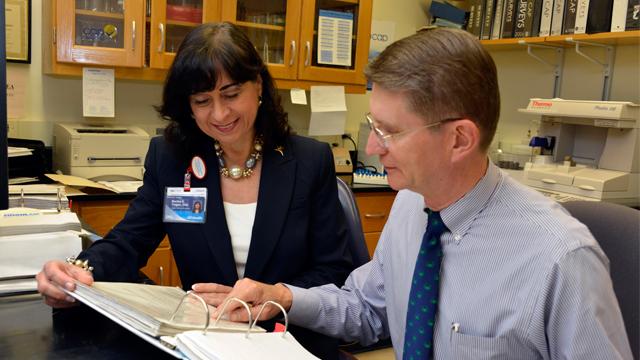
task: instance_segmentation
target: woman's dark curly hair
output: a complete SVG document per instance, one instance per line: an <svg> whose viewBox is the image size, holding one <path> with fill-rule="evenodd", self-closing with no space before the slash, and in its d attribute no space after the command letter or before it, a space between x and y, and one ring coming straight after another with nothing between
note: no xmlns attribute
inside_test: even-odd
<svg viewBox="0 0 640 360"><path fill-rule="evenodd" d="M261 104L259 108L254 126L257 134L263 137L265 149L283 145L290 132L287 115L283 109L271 75L254 46L243 32L233 24L226 22L219 23L206 23L197 27L187 35L180 46L166 79L163 91L163 104L156 109L162 117L170 122L164 130L165 139L176 146L184 156L191 156L205 144L210 144L212 139L201 131L193 118L189 100L190 95L213 90L222 72L226 73L233 81L240 83L257 80L260 75L262 82Z"/></svg>

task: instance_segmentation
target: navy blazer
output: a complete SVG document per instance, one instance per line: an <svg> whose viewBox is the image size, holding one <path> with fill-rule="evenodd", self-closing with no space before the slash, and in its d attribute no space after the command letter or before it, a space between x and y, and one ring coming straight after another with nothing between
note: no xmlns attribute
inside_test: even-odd
<svg viewBox="0 0 640 360"><path fill-rule="evenodd" d="M348 233L342 209L339 202L332 154L328 145L309 138L291 136L281 153L273 149L264 149L256 213L245 271L245 277L271 284L282 282L306 288L331 283L341 286L353 267L348 247ZM136 281L140 267L144 266L166 234L169 238L183 287L189 290L194 283L210 282L233 286L238 279L230 237L226 222L221 194L218 161L213 148L213 142L203 144L196 150L207 166L207 175L201 180L191 176L191 187L207 187L206 224L163 223L163 208L164 192L167 187L182 187L185 174L191 159L178 156L174 148L160 136L152 139L146 158L144 180L122 221L100 241L96 242L79 256L93 264L95 280L120 281Z"/></svg>

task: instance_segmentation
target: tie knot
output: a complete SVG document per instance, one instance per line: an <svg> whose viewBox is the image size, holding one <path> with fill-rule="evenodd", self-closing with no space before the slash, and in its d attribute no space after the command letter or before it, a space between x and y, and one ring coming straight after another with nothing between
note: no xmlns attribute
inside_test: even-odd
<svg viewBox="0 0 640 360"><path fill-rule="evenodd" d="M447 230L446 226L442 220L440 212L436 211L432 211L429 209L427 209L428 218L427 227L426 231L432 236L439 238L441 234Z"/></svg>

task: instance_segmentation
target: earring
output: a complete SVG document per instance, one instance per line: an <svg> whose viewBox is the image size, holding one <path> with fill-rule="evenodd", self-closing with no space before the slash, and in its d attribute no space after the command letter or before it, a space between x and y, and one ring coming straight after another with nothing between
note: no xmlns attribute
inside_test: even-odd
<svg viewBox="0 0 640 360"><path fill-rule="evenodd" d="M262 96L258 96L258 102L260 106L262 103Z"/></svg>

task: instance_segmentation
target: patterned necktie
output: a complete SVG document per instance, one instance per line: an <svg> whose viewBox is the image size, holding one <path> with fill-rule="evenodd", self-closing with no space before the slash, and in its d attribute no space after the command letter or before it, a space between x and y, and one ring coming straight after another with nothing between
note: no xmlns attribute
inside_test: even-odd
<svg viewBox="0 0 640 360"><path fill-rule="evenodd" d="M410 293L406 322L405 337L403 355L404 360L430 359L432 353L434 324L437 308L439 285L439 274L442 256L440 237L443 232L447 230L438 212L433 212L427 208L428 218L428 224L421 244L414 271Z"/></svg>

